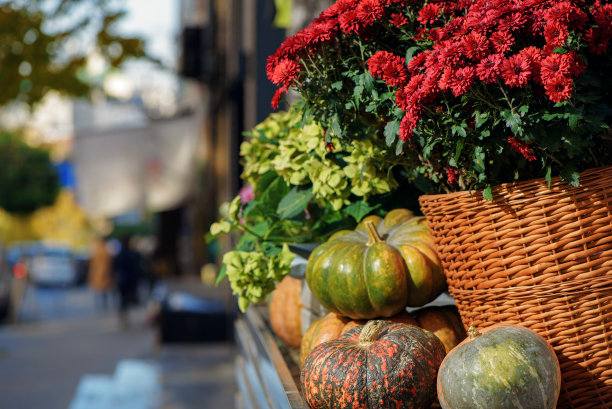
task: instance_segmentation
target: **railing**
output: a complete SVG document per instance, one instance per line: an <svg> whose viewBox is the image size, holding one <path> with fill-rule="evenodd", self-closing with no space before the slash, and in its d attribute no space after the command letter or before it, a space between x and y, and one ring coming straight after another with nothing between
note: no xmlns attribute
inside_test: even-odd
<svg viewBox="0 0 612 409"><path fill-rule="evenodd" d="M301 396L298 387L297 379L299 372L297 365L282 348L278 345L275 337L264 318L264 310L260 307L251 306L247 312L235 321L235 333L239 354L236 360L236 374L239 394L236 400L236 407L247 409L304 409L308 408Z"/></svg>

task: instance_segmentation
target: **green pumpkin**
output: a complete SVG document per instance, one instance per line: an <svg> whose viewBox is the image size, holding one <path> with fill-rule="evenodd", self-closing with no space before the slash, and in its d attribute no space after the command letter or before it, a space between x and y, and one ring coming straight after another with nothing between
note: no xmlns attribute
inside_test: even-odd
<svg viewBox="0 0 612 409"><path fill-rule="evenodd" d="M470 336L447 354L439 369L437 383L438 398L442 409L465 409L482 408L491 409L524 408L555 409L560 392L561 375L559 364L554 350L544 339L531 330L519 326L507 325L496 325L479 334L473 327L469 329Z"/></svg>
<svg viewBox="0 0 612 409"><path fill-rule="evenodd" d="M377 216L367 216L354 231L342 231L335 234L326 242L316 248L309 258L306 270L306 279L309 287L313 294L325 308L341 315L355 319L367 319L392 316L403 310L407 306L416 307L421 306L435 299L446 287L446 282L441 269L441 264L435 249L435 244L423 217L416 217L407 209L396 209L391 211L382 219Z"/></svg>

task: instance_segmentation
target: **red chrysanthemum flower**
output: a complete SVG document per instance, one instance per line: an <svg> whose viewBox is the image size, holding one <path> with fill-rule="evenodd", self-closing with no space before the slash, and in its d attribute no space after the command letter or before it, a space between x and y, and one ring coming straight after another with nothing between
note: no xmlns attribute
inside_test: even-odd
<svg viewBox="0 0 612 409"><path fill-rule="evenodd" d="M580 9L571 4L569 1L563 1L553 5L553 6L545 11L545 16L546 21L560 24L567 27L580 30L584 27L588 19L587 15Z"/></svg>
<svg viewBox="0 0 612 409"><path fill-rule="evenodd" d="M434 23L437 19L440 12L442 8L437 4L431 3L426 5L419 11L418 16L419 14L418 20L422 25L430 24Z"/></svg>
<svg viewBox="0 0 612 409"><path fill-rule="evenodd" d="M345 34L358 33L361 27L360 22L357 17L357 13L355 9L351 9L346 11L338 17L339 24L341 29Z"/></svg>
<svg viewBox="0 0 612 409"><path fill-rule="evenodd" d="M391 24L398 28L405 25L409 23L409 21L403 14L397 13L393 13L389 21Z"/></svg>
<svg viewBox="0 0 612 409"><path fill-rule="evenodd" d="M559 76L555 76L545 83L545 90L550 100L556 103L562 102L568 100L571 96L573 92L573 82L570 77Z"/></svg>
<svg viewBox="0 0 612 409"><path fill-rule="evenodd" d="M408 111L413 99L419 88L425 79L425 74L418 74L413 76L412 76L406 85L398 90L396 94L396 103L399 108L404 111Z"/></svg>
<svg viewBox="0 0 612 409"><path fill-rule="evenodd" d="M447 90L451 88L452 81L453 77L453 70L449 68L446 68L443 72L438 82L438 87L442 90Z"/></svg>
<svg viewBox="0 0 612 409"><path fill-rule="evenodd" d="M347 11L352 10L356 8L360 0L338 0L335 4L331 5L324 13L330 16L339 16Z"/></svg>
<svg viewBox="0 0 612 409"><path fill-rule="evenodd" d="M501 74L507 85L514 87L522 87L527 83L531 74L529 61L525 57L519 54L515 54L504 61L502 65L502 72Z"/></svg>
<svg viewBox="0 0 612 409"><path fill-rule="evenodd" d="M509 51L514 43L514 39L510 33L506 31L497 31L491 35L491 41L493 45L494 50L498 53L505 53Z"/></svg>
<svg viewBox="0 0 612 409"><path fill-rule="evenodd" d="M463 39L462 45L464 54L469 58L476 60L480 60L486 56L489 52L490 43L487 37L476 32L472 32L467 36Z"/></svg>
<svg viewBox="0 0 612 409"><path fill-rule="evenodd" d="M495 82L501 73L501 69L504 59L503 54L492 54L487 57L480 62L476 68L476 73L479 79L486 83L490 83Z"/></svg>
<svg viewBox="0 0 612 409"><path fill-rule="evenodd" d="M417 123L418 123L419 117L410 112L407 112L400 123L399 135L401 140L404 142L410 141Z"/></svg>
<svg viewBox="0 0 612 409"><path fill-rule="evenodd" d="M561 54L555 53L548 56L542 60L540 72L541 79L543 83L547 83L557 76L569 76L571 72L570 67L571 57L567 54Z"/></svg>
<svg viewBox="0 0 612 409"><path fill-rule="evenodd" d="M451 40L442 43L441 45L437 63L443 66L454 66L459 64L464 60L463 48L460 42L454 42Z"/></svg>
<svg viewBox="0 0 612 409"><path fill-rule="evenodd" d="M356 9L357 17L363 26L368 26L373 25L375 21L381 19L384 14L384 4L377 0L362 0L359 4Z"/></svg>
<svg viewBox="0 0 612 409"><path fill-rule="evenodd" d="M388 86L401 86L407 81L408 73L404 58L385 51L379 51L372 56L368 61L368 68L373 77L381 78Z"/></svg>
<svg viewBox="0 0 612 409"><path fill-rule="evenodd" d="M529 66L530 75L529 80L539 81L539 77L541 62L543 58L542 50L534 46L530 46L520 50L518 54L526 60Z"/></svg>
<svg viewBox="0 0 612 409"><path fill-rule="evenodd" d="M572 50L567 53L568 58L570 62L570 75L575 77L583 74L586 70L586 65L583 60L576 52Z"/></svg>
<svg viewBox="0 0 612 409"><path fill-rule="evenodd" d="M456 184L458 180L459 170L455 169L450 166L446 166L447 182L452 185L452 184Z"/></svg>
<svg viewBox="0 0 612 409"><path fill-rule="evenodd" d="M278 109L279 105L280 99L285 91L285 89L281 88L276 90L271 102L271 106L274 110Z"/></svg>
<svg viewBox="0 0 612 409"><path fill-rule="evenodd" d="M512 149L524 156L528 161L532 161L537 159L537 158L526 142L522 141L510 136L507 141L511 145Z"/></svg>
<svg viewBox="0 0 612 409"><path fill-rule="evenodd" d="M612 29L612 4L607 4L603 5L599 5L593 9L593 15L597 26L604 31L608 31Z"/></svg>
<svg viewBox="0 0 612 409"><path fill-rule="evenodd" d="M589 47L589 49L592 53L597 55L601 55L605 53L608 47L610 39L610 34L604 30L597 28L591 28L586 32L584 37Z"/></svg>
<svg viewBox="0 0 612 409"><path fill-rule="evenodd" d="M568 30L566 26L557 22L552 22L547 24L544 30L544 37L547 44L547 49L552 50L563 45L567 40L569 36Z"/></svg>
<svg viewBox="0 0 612 409"><path fill-rule="evenodd" d="M387 55L392 55L391 53L384 51L379 51L371 56L367 61L368 69L372 76L377 78L381 78L384 70L383 67L386 61Z"/></svg>
<svg viewBox="0 0 612 409"><path fill-rule="evenodd" d="M408 63L408 70L413 74L418 72L424 68L424 65L427 55L426 53L422 52L413 57Z"/></svg>
<svg viewBox="0 0 612 409"><path fill-rule="evenodd" d="M450 80L450 87L456 97L457 96L463 95L471 86L476 76L476 72L474 68L468 66L456 70L456 71Z"/></svg>
<svg viewBox="0 0 612 409"><path fill-rule="evenodd" d="M300 70L300 64L295 61L288 59L283 59L277 64L272 73L270 80L276 85L281 85L288 86L296 78Z"/></svg>
<svg viewBox="0 0 612 409"><path fill-rule="evenodd" d="M323 22L313 23L308 27L303 30L304 41L311 46L315 45L319 43L326 42L332 39L336 32L337 28L336 20L330 20Z"/></svg>

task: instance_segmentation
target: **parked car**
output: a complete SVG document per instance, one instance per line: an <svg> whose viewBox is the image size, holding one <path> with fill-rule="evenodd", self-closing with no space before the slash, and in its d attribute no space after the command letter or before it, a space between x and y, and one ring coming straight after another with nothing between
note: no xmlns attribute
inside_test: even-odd
<svg viewBox="0 0 612 409"><path fill-rule="evenodd" d="M76 259L70 251L65 249L46 249L41 252L31 256L28 263L29 267L29 278L34 284L44 286L70 286L78 284L79 280Z"/></svg>
<svg viewBox="0 0 612 409"><path fill-rule="evenodd" d="M7 250L6 257L8 263L11 269L18 263L22 263L25 267L25 273L29 282L36 285L45 286L64 286L62 287L77 285L82 279L79 275L76 258L73 252L69 249L65 247L54 247L43 244L39 242L30 242L17 244Z"/></svg>

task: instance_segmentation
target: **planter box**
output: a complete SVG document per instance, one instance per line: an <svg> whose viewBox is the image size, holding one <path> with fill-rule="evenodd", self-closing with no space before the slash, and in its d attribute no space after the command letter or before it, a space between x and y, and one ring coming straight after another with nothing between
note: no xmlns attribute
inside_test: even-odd
<svg viewBox="0 0 612 409"><path fill-rule="evenodd" d="M299 368L297 362L297 356L292 358L292 352L280 344L270 327L266 318L267 314L265 307L257 306L251 306L244 315L240 316L235 322L235 336L239 354L236 359L236 375L239 392L236 401L236 408L255 409L307 409L308 407L300 395L299 386Z"/></svg>

